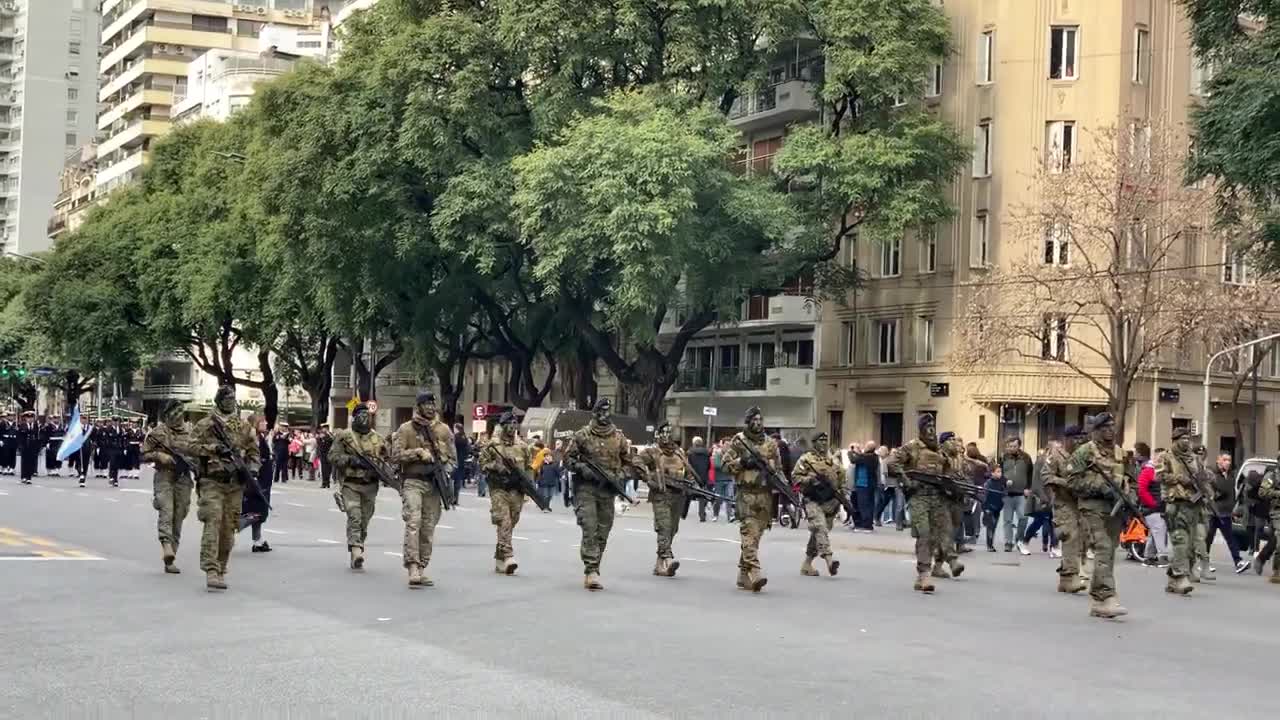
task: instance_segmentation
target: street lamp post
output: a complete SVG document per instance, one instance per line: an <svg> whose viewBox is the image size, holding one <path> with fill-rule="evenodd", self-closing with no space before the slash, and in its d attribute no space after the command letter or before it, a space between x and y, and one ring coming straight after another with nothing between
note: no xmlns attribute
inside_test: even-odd
<svg viewBox="0 0 1280 720"><path fill-rule="evenodd" d="M1203 383L1203 400L1200 433L1203 442L1207 444L1210 438L1209 431L1210 381L1211 370L1215 361L1224 354L1260 344L1280 338L1280 333L1274 333L1263 337L1223 349L1211 355L1206 365Z"/></svg>

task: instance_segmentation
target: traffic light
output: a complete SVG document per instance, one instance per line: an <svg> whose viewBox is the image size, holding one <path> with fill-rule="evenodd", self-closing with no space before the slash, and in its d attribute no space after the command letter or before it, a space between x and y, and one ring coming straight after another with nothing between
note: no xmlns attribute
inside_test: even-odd
<svg viewBox="0 0 1280 720"><path fill-rule="evenodd" d="M16 375L18 380L24 380L27 374L27 370L21 367L16 370Z"/></svg>
<svg viewBox="0 0 1280 720"><path fill-rule="evenodd" d="M10 377L11 372L10 367L6 366L0 369L0 378L4 378L6 379Z"/></svg>

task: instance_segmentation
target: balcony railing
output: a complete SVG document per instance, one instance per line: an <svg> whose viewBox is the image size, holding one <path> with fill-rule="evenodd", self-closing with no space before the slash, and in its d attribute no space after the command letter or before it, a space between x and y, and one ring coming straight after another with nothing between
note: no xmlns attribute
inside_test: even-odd
<svg viewBox="0 0 1280 720"><path fill-rule="evenodd" d="M194 385L190 384L171 384L167 385L145 385L142 389L142 395L144 399L162 399L191 400L194 396Z"/></svg>
<svg viewBox="0 0 1280 720"><path fill-rule="evenodd" d="M766 368L762 366L744 368L721 368L714 371L715 391L739 391L764 390L766 386ZM687 368L680 369L675 388L676 392L710 391L713 373L710 368L703 367Z"/></svg>

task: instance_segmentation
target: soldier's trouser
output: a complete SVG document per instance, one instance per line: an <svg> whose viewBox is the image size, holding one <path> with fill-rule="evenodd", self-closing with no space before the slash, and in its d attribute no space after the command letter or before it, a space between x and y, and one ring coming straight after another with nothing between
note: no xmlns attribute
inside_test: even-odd
<svg viewBox="0 0 1280 720"><path fill-rule="evenodd" d="M346 510L346 534L348 547L363 549L370 521L375 513L376 500L379 488L378 482L358 479L343 480L340 490Z"/></svg>
<svg viewBox="0 0 1280 720"><path fill-rule="evenodd" d="M1070 491L1060 487L1049 486L1053 511L1052 520L1056 536L1061 544L1062 557L1058 570L1059 575L1065 577L1074 577L1079 575L1086 555L1087 531L1082 525L1077 499Z"/></svg>
<svg viewBox="0 0 1280 720"><path fill-rule="evenodd" d="M953 543L953 532L950 527L950 511L944 498L927 491L919 490L907 501L915 543L916 566L917 572L928 572L932 566L934 557L941 551L942 546Z"/></svg>
<svg viewBox="0 0 1280 720"><path fill-rule="evenodd" d="M673 558L672 543L675 535L678 531L682 514L686 507L685 497L683 493L661 492L656 492L651 489L649 497L654 517L654 528L657 539L657 557L669 559Z"/></svg>
<svg viewBox="0 0 1280 720"><path fill-rule="evenodd" d="M233 546L243 499L243 486L233 481L224 481L214 478L206 478L199 481L197 518L204 524L201 538L200 569L206 572L224 572Z"/></svg>
<svg viewBox="0 0 1280 720"><path fill-rule="evenodd" d="M835 519L840 509L840 503L835 498L822 504L806 498L804 504L804 508L807 518L809 537L806 547L806 556L812 558L821 556L825 558L832 555L829 539L829 532L834 525Z"/></svg>
<svg viewBox="0 0 1280 720"><path fill-rule="evenodd" d="M584 574L598 573L615 516L614 492L589 482L576 482L573 487L573 500L577 522L581 529L580 555L584 568Z"/></svg>
<svg viewBox="0 0 1280 720"><path fill-rule="evenodd" d="M118 481L119 472L123 465L123 452L118 450L109 450L106 460L109 478L113 481Z"/></svg>
<svg viewBox="0 0 1280 720"><path fill-rule="evenodd" d="M1080 506L1081 524L1085 531L1088 545L1093 548L1095 555L1095 564L1089 588L1090 595L1094 600L1102 601L1116 594L1114 575L1115 555L1123 525L1122 520L1117 516L1112 516L1109 511L1087 506Z"/></svg>
<svg viewBox="0 0 1280 720"><path fill-rule="evenodd" d="M963 521L963 511L959 501L943 495L940 499L942 506L942 511L945 515L947 523L945 535L940 535L934 550L934 559L938 562L948 562L957 559L956 544L960 538L960 531Z"/></svg>
<svg viewBox="0 0 1280 720"><path fill-rule="evenodd" d="M1165 515L1171 548L1171 555L1167 575L1171 577L1183 577L1189 575L1194 554L1192 546L1200 516L1200 509L1189 502L1180 500L1165 503Z"/></svg>
<svg viewBox="0 0 1280 720"><path fill-rule="evenodd" d="M417 478L404 478L402 490L402 518L405 523L403 543L403 563L405 567L412 565L427 566L431 558L434 531L442 513L441 500L430 482Z"/></svg>
<svg viewBox="0 0 1280 720"><path fill-rule="evenodd" d="M170 472L158 471L154 475L153 508L158 511L158 534L160 543L170 543L176 551L179 544L183 522L189 510L193 482L185 478L174 478Z"/></svg>
<svg viewBox="0 0 1280 720"><path fill-rule="evenodd" d="M1270 518L1272 530L1271 538L1267 543L1267 547L1275 546L1277 536L1280 532L1280 512L1270 512ZM1280 576L1280 552L1274 552L1274 547L1271 555L1272 569L1273 576ZM1259 562L1266 562L1264 560Z"/></svg>
<svg viewBox="0 0 1280 720"><path fill-rule="evenodd" d="M1208 532L1211 514L1208 505L1201 505L1197 506L1196 524L1191 537L1192 542L1191 557L1192 563L1208 563L1209 559L1208 546Z"/></svg>
<svg viewBox="0 0 1280 720"><path fill-rule="evenodd" d="M494 559L503 560L514 556L514 552L512 536L514 529L519 522L521 511L526 499L525 495L521 490L499 488L495 486L491 488L490 498L491 502L490 509L491 521L495 527L497 536Z"/></svg>
<svg viewBox="0 0 1280 720"><path fill-rule="evenodd" d="M766 488L738 486L735 504L740 531L741 545L739 568L745 571L759 570L761 567L758 556L758 547L764 532L770 528L772 522L773 496Z"/></svg>

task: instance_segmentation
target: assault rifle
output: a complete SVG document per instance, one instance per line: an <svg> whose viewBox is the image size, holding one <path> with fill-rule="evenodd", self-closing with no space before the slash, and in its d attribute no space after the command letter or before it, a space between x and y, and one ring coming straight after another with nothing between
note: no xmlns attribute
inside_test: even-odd
<svg viewBox="0 0 1280 720"><path fill-rule="evenodd" d="M457 503L453 493L452 480L445 475L445 464L439 459L442 457L431 434L430 428L424 429L415 427L420 439L429 445L434 461L428 464L427 478L440 497L443 509L447 511L453 508Z"/></svg>
<svg viewBox="0 0 1280 720"><path fill-rule="evenodd" d="M720 495L682 476L667 477L659 467L657 471L660 487L665 488L669 486L673 486L692 497L710 501L729 502L728 498Z"/></svg>
<svg viewBox="0 0 1280 720"><path fill-rule="evenodd" d="M1088 467L1096 471L1102 478L1116 499L1109 515L1115 516L1123 510L1126 516L1137 520L1149 534L1150 529L1145 520L1144 514L1134 501L1117 485L1110 475L1095 463L1091 463Z"/></svg>
<svg viewBox="0 0 1280 720"><path fill-rule="evenodd" d="M236 479L248 489L270 510L272 509L268 501L242 456L235 448L228 435L226 427L219 415L215 412L210 415L212 422L210 426L215 439L222 447L225 455L233 465Z"/></svg>
<svg viewBox="0 0 1280 720"><path fill-rule="evenodd" d="M342 438L343 445L355 459L357 464L364 469L372 473L381 483L398 491L401 489L402 484L390 469L383 463L369 456L348 440L345 434Z"/></svg>
<svg viewBox="0 0 1280 720"><path fill-rule="evenodd" d="M173 458L176 470L179 476L187 477L194 480L196 475L194 463L188 458L170 445L157 437L152 437L151 442L158 446L162 450L167 453Z"/></svg>
<svg viewBox="0 0 1280 720"><path fill-rule="evenodd" d="M752 458L757 469L764 474L767 486L781 495L795 508L797 515L803 515L803 504L785 478L762 458L757 451L739 437L735 437L735 442L746 451L747 455Z"/></svg>
<svg viewBox="0 0 1280 720"><path fill-rule="evenodd" d="M981 502L985 497L987 492L986 488L953 476L944 475L918 470L907 470L903 473L910 479L933 487L949 494L953 494L957 491L963 496L971 496Z"/></svg>
<svg viewBox="0 0 1280 720"><path fill-rule="evenodd" d="M627 493L624 485L619 478L613 476L606 472L593 461L585 457L579 456L576 462L586 467L591 475L595 476L598 481L604 483L616 494L632 504L636 504L638 501Z"/></svg>
<svg viewBox="0 0 1280 720"><path fill-rule="evenodd" d="M495 448L493 452L498 456L509 471L510 476L515 478L520 491L531 498L539 508L544 511L550 510L550 504L538 491L531 477L525 474L523 470L517 466L515 462Z"/></svg>
<svg viewBox="0 0 1280 720"><path fill-rule="evenodd" d="M830 480L825 476L818 474L821 483L832 490L836 499L838 499L841 507L845 510L848 518L856 518L858 515L848 494L841 492L838 483Z"/></svg>

